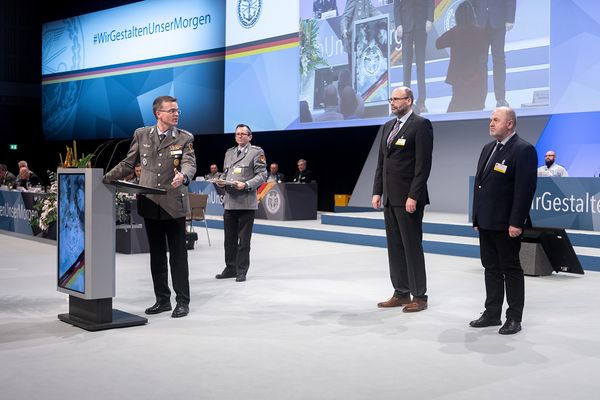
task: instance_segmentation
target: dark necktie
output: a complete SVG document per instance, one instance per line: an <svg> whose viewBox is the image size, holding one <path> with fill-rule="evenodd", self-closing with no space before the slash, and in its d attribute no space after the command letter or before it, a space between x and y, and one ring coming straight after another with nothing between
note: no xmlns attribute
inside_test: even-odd
<svg viewBox="0 0 600 400"><path fill-rule="evenodd" d="M401 122L399 119L397 119L395 124L389 135L387 139L387 145L388 149L390 148L394 138L400 130Z"/></svg>
<svg viewBox="0 0 600 400"><path fill-rule="evenodd" d="M496 153L502 149L503 145L501 142L497 142L493 150L488 159L484 168L485 171L489 165L491 160L493 159L496 154Z"/></svg>
<svg viewBox="0 0 600 400"><path fill-rule="evenodd" d="M162 142L166 136L166 134L162 133L160 135L159 133L159 138L160 142Z"/></svg>
<svg viewBox="0 0 600 400"><path fill-rule="evenodd" d="M241 153L241 151L238 147L237 151L237 155L238 157Z"/></svg>

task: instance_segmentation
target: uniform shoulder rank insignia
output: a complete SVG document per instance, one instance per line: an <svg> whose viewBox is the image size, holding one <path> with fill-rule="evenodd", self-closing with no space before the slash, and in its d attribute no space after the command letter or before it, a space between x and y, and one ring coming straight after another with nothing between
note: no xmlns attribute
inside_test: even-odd
<svg viewBox="0 0 600 400"><path fill-rule="evenodd" d="M181 133L186 134L190 136L194 136L191 133L185 130L177 128L179 129L177 130Z"/></svg>

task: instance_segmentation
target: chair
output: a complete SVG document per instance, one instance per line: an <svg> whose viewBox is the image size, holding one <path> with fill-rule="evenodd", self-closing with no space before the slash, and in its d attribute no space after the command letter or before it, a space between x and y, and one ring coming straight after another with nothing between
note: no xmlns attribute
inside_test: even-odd
<svg viewBox="0 0 600 400"><path fill-rule="evenodd" d="M190 214L186 219L189 224L188 226L189 232L194 232L193 221L203 221L206 229L207 237L209 246L211 246L208 228L207 223L205 216L205 210L207 205L208 195L204 194L189 193Z"/></svg>

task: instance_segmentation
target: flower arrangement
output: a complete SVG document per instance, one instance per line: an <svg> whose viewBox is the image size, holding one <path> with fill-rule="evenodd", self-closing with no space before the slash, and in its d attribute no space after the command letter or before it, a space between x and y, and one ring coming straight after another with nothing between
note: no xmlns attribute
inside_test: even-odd
<svg viewBox="0 0 600 400"><path fill-rule="evenodd" d="M301 76L306 77L308 73L315 70L319 65L328 66L327 61L322 57L318 42L318 35L319 29L317 20L310 19L308 20L301 20L300 25L300 30L299 34L300 38L300 68Z"/></svg>
<svg viewBox="0 0 600 400"><path fill-rule="evenodd" d="M47 189L47 195L41 199L41 201L33 205L34 209L38 211L38 216L33 218L30 222L32 226L36 226L43 231L47 231L53 223L57 222L57 196L58 188L55 171L46 171L51 185ZM92 158L96 155L92 153L87 155L83 154L81 158L77 158L77 152L76 141L73 141L73 147L66 146L66 154L64 160L61 154L59 154L60 161L60 167L70 168L68 167L83 168L90 167Z"/></svg>
<svg viewBox="0 0 600 400"><path fill-rule="evenodd" d="M54 172L47 171L50 182L50 186L48 187L47 194L42 200L34 205L34 209L38 211L38 216L32 219L31 224L38 227L43 231L47 231L51 224L57 221L57 187L56 176Z"/></svg>

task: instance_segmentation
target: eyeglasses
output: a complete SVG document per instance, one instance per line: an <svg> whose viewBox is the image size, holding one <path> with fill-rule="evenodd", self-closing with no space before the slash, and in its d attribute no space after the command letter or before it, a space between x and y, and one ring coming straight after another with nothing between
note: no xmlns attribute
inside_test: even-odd
<svg viewBox="0 0 600 400"><path fill-rule="evenodd" d="M388 101L391 103L395 101L397 101L409 99L409 97L393 97L388 99Z"/></svg>
<svg viewBox="0 0 600 400"><path fill-rule="evenodd" d="M239 132L236 132L235 135L240 137L243 136L248 136L251 134Z"/></svg>
<svg viewBox="0 0 600 400"><path fill-rule="evenodd" d="M160 112L164 112L168 113L172 115L177 114L181 115L182 112L181 109L175 108L167 110L157 110Z"/></svg>

